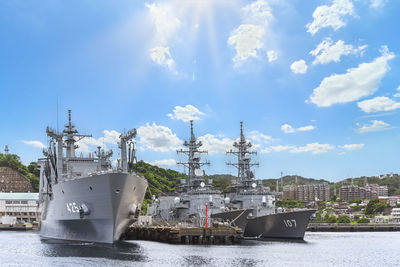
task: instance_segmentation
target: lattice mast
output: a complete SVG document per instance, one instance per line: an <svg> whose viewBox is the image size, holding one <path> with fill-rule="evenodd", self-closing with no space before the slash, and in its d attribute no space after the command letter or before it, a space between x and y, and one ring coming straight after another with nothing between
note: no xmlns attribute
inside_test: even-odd
<svg viewBox="0 0 400 267"><path fill-rule="evenodd" d="M233 166L238 169L238 180L237 187L242 188L251 188L254 178L254 174L251 170L251 166L259 166L259 163L256 162L252 163L251 160L251 155L257 155L257 152L248 150L252 147L252 143L249 141L247 141L243 133L243 122L240 122L240 136L239 141L234 141L233 146L238 150L230 150L225 153L230 154L234 154L237 158L237 162L235 163L228 162L227 165Z"/></svg>
<svg viewBox="0 0 400 267"><path fill-rule="evenodd" d="M177 154L184 154L188 156L188 162L178 162L177 165L182 165L188 168L189 172L188 186L194 188L198 188L203 181L204 183L204 172L200 168L205 165L210 165L210 162L201 162L200 155L208 153L206 150L198 150L202 146L202 142L196 140L193 130L193 120L190 121L191 129L191 137L189 142L185 141L183 145L188 149L183 149L177 150Z"/></svg>
<svg viewBox="0 0 400 267"><path fill-rule="evenodd" d="M76 129L74 124L72 124L71 115L71 110L68 110L68 124L65 125L65 129L61 133L47 126L46 132L49 137L57 144L57 154L54 150L51 154L51 145L48 151L53 158L53 160L56 166L56 173L55 171L56 178L56 182L60 176L68 171L63 167L63 148L66 148L66 159L75 158L75 151L79 146L75 144L82 139L86 137L92 137L92 135L80 135ZM52 140L53 146L55 151L55 146Z"/></svg>

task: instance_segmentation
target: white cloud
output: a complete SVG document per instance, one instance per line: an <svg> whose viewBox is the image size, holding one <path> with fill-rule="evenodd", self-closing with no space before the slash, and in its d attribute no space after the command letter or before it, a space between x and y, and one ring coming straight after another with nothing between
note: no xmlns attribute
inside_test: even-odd
<svg viewBox="0 0 400 267"><path fill-rule="evenodd" d="M279 145L277 146L270 146L270 149L276 152L278 152L290 150L295 148L295 146L285 145Z"/></svg>
<svg viewBox="0 0 400 267"><path fill-rule="evenodd" d="M182 22L175 16L174 8L172 4L164 3L160 4L154 3L152 4L144 4L148 9L150 19L154 25L155 29L154 42L155 46L149 50L150 56L153 62L167 68L175 74L177 73L175 69L175 62L171 55L169 45L170 42L180 27Z"/></svg>
<svg viewBox="0 0 400 267"><path fill-rule="evenodd" d="M278 59L278 55L276 51L274 50L269 50L267 53L268 61L271 62L272 62Z"/></svg>
<svg viewBox="0 0 400 267"><path fill-rule="evenodd" d="M369 63L362 63L356 68L348 69L345 74L334 74L329 77L324 78L319 86L314 89L313 93L310 97L310 101L320 107L328 107L334 104L351 102L372 94L377 90L381 80L390 69L388 62L396 56L393 53L389 52L387 47L383 46L380 51L383 54L379 57L375 58L375 60Z"/></svg>
<svg viewBox="0 0 400 267"><path fill-rule="evenodd" d="M301 131L311 131L315 129L315 126L311 125L303 126L298 128L294 128L290 125L288 124L284 124L281 126L281 130L285 133L287 134L289 133L293 133Z"/></svg>
<svg viewBox="0 0 400 267"><path fill-rule="evenodd" d="M392 96L395 97L400 97L400 92L398 93L396 93ZM400 86L397 88L397 91L400 91Z"/></svg>
<svg viewBox="0 0 400 267"><path fill-rule="evenodd" d="M332 62L340 62L340 58L344 55L355 54L363 54L368 45L360 46L357 48L355 48L351 45L345 45L344 41L340 40L335 43L334 44L331 38L325 38L316 48L315 50L310 51L311 56L312 55L316 57L312 64L314 65L319 64L326 64Z"/></svg>
<svg viewBox="0 0 400 267"><path fill-rule="evenodd" d="M274 139L270 136L263 134L257 131L251 131L247 137L255 142L267 143L273 141Z"/></svg>
<svg viewBox="0 0 400 267"><path fill-rule="evenodd" d="M281 130L285 133L294 133L295 131L295 130L292 126L288 124L285 124L281 126Z"/></svg>
<svg viewBox="0 0 400 267"><path fill-rule="evenodd" d="M246 15L246 19L251 21L253 22L257 22L261 24L263 23L267 23L267 21L273 18L272 11L271 7L269 5L266 1L262 0L258 0L254 2L250 4L249 4L242 9L247 13Z"/></svg>
<svg viewBox="0 0 400 267"><path fill-rule="evenodd" d="M203 143L202 149L203 149L207 150L209 154L218 153L226 153L227 150L232 149L234 141L232 139L224 137L218 137L211 134L207 134L205 135L200 137L197 139Z"/></svg>
<svg viewBox="0 0 400 267"><path fill-rule="evenodd" d="M310 152L313 154L319 154L326 153L330 150L336 149L335 148L335 146L328 144L320 144L317 142L313 142L315 143L308 144L304 146L284 145L271 146L261 150L261 153L280 152L287 151L291 153L303 153Z"/></svg>
<svg viewBox="0 0 400 267"><path fill-rule="evenodd" d="M290 150L291 153L299 153L310 152L313 154L317 154L326 153L330 150L332 150L336 148L332 145L328 144L320 144L317 142L309 144L308 144L305 146L299 147L295 147Z"/></svg>
<svg viewBox="0 0 400 267"><path fill-rule="evenodd" d="M363 133L379 131L391 129L392 128L391 125L383 121L377 120L372 120L371 119L370 124L359 125L361 126L358 130L359 133Z"/></svg>
<svg viewBox="0 0 400 267"><path fill-rule="evenodd" d="M195 107L191 105L186 105L185 107L179 106L175 106L173 112L173 114L168 114L168 116L172 119L181 120L185 122L187 122L191 120L198 120L202 119L198 116L201 116L205 114Z"/></svg>
<svg viewBox="0 0 400 267"><path fill-rule="evenodd" d="M154 122L151 126L148 122L146 125L138 128L139 143L144 146L143 149L148 149L159 152L165 152L169 150L174 150L178 148L183 142L176 135L172 133L171 129L165 126L158 125Z"/></svg>
<svg viewBox="0 0 400 267"><path fill-rule="evenodd" d="M42 148L40 149L46 148L46 144L45 146L42 142L38 141L30 141L22 140L23 143L28 145L31 146L38 148Z"/></svg>
<svg viewBox="0 0 400 267"><path fill-rule="evenodd" d="M96 148L99 146L103 148L103 149L107 149L107 145L117 145L120 140L119 137L122 134L114 130L104 130L103 133L103 137L101 137L97 139L92 137L84 138L78 142L78 149L75 151L79 152L88 153L98 149Z"/></svg>
<svg viewBox="0 0 400 267"><path fill-rule="evenodd" d="M114 130L108 131L110 130L105 130L103 131L104 137L99 138L100 141L106 143L110 144L117 145L120 140L120 135L122 134Z"/></svg>
<svg viewBox="0 0 400 267"><path fill-rule="evenodd" d="M323 5L316 8L313 14L313 18L314 20L310 23L306 25L308 31L312 36L316 33L321 29L327 27L332 27L335 31L347 24L343 21L343 17L347 15L354 15L354 7L351 1L347 0L334 0L332 6Z"/></svg>
<svg viewBox="0 0 400 267"><path fill-rule="evenodd" d="M387 1L388 0L368 0L366 1L370 2L370 7L373 8L377 9L382 8L383 8Z"/></svg>
<svg viewBox="0 0 400 267"><path fill-rule="evenodd" d="M170 40L174 36L181 25L181 21L176 17L174 10L174 6L167 3L162 4L158 3L148 4L146 2L145 6L148 8L150 19L153 23L155 28L155 34L154 38L156 43L163 45L167 44Z"/></svg>
<svg viewBox="0 0 400 267"><path fill-rule="evenodd" d="M346 144L342 146L339 147L345 150L350 151L362 149L365 145L363 144Z"/></svg>
<svg viewBox="0 0 400 267"><path fill-rule="evenodd" d="M264 154L272 152L281 152L290 150L294 148L295 148L295 146L287 145L276 145L278 146L273 146L267 147L261 150L261 154Z"/></svg>
<svg viewBox="0 0 400 267"><path fill-rule="evenodd" d="M264 29L262 26L250 24L242 24L236 29L232 32L228 40L228 44L234 47L236 51L236 55L233 59L235 66L239 66L243 62L250 58L258 58L257 50L263 47L263 43Z"/></svg>
<svg viewBox="0 0 400 267"><path fill-rule="evenodd" d="M292 72L296 74L305 74L307 71L308 66L304 60L299 60L294 62L293 62L290 67Z"/></svg>
<svg viewBox="0 0 400 267"><path fill-rule="evenodd" d="M398 109L400 108L400 102L397 102L389 98L384 96L379 96L381 97L377 97L359 102L357 104L360 109L367 113L377 112L384 111L389 111L393 110Z"/></svg>
<svg viewBox="0 0 400 267"><path fill-rule="evenodd" d="M298 131L311 131L315 129L315 126L311 125L306 125L308 126L303 126L296 129Z"/></svg>
<svg viewBox="0 0 400 267"><path fill-rule="evenodd" d="M251 58L258 58L258 50L264 48L264 39L269 23L273 18L271 9L268 3L263 0L258 0L244 7L243 10L245 14L245 17L242 24L237 27L234 31L232 31L228 39L228 44L235 49L236 53L233 59L234 65L236 67L240 66L244 62Z"/></svg>
<svg viewBox="0 0 400 267"><path fill-rule="evenodd" d="M259 152L262 154L266 154L272 152L272 150L268 147L263 149Z"/></svg>
<svg viewBox="0 0 400 267"><path fill-rule="evenodd" d="M172 166L176 164L176 160L174 159L165 159L161 160L156 160L152 162L149 163L152 165L154 165L160 167L165 167Z"/></svg>
<svg viewBox="0 0 400 267"><path fill-rule="evenodd" d="M166 67L174 73L177 74L176 70L175 69L175 62L173 58L171 56L169 49L169 47L158 46L150 49L150 56L153 62L155 62L155 63Z"/></svg>

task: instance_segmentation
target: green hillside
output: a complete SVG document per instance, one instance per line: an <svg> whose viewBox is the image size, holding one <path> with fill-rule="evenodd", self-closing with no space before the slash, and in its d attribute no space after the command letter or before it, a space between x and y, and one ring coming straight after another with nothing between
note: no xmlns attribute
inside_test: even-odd
<svg viewBox="0 0 400 267"><path fill-rule="evenodd" d="M147 179L148 183L148 188L145 195L141 212L143 214L145 214L147 210L147 204L151 202L152 195L158 196L166 193L175 191L180 184L180 179L187 179L186 175L170 169L165 169L154 166L143 161L138 162L130 165L130 170L135 172L139 175L143 176Z"/></svg>

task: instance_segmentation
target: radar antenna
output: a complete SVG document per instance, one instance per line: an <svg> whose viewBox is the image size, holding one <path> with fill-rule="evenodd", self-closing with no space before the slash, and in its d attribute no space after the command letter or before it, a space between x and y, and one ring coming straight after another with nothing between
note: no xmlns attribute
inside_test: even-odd
<svg viewBox="0 0 400 267"><path fill-rule="evenodd" d="M251 142L247 141L243 133L243 122L240 122L240 136L239 141L234 141L233 146L238 150L230 150L225 153L237 156L238 161L235 163L228 162L227 165L233 166L238 169L238 180L237 187L246 188L251 188L254 178L254 174L251 170L251 166L259 166L259 163L255 162L256 163L251 163L251 155L257 155L257 152L248 150L253 146Z"/></svg>
<svg viewBox="0 0 400 267"><path fill-rule="evenodd" d="M177 154L184 154L188 156L188 162L178 162L177 164L189 168L189 173L188 178L189 176L188 185L190 187L195 188L199 187L203 182L204 187L204 171L199 168L205 165L210 165L209 161L205 162L200 162L200 155L208 153L208 151L204 150L198 150L202 146L202 142L196 140L193 130L193 120L190 121L191 131L191 137L189 142L185 141L183 145L189 149L184 150L184 149L177 150Z"/></svg>

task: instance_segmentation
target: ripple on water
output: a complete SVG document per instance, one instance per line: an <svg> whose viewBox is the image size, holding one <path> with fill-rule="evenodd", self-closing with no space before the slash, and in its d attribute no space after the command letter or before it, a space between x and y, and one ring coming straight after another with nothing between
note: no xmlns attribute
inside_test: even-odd
<svg viewBox="0 0 400 267"><path fill-rule="evenodd" d="M0 266L158 266L274 266L278 265L285 266L396 266L400 264L400 258L398 251L400 244L400 232L372 233L306 233L306 242L246 241L240 245L224 246L173 245L146 241L138 241L120 242L113 246L102 246L86 243L42 242L36 232L9 232L1 231L0 236Z"/></svg>

